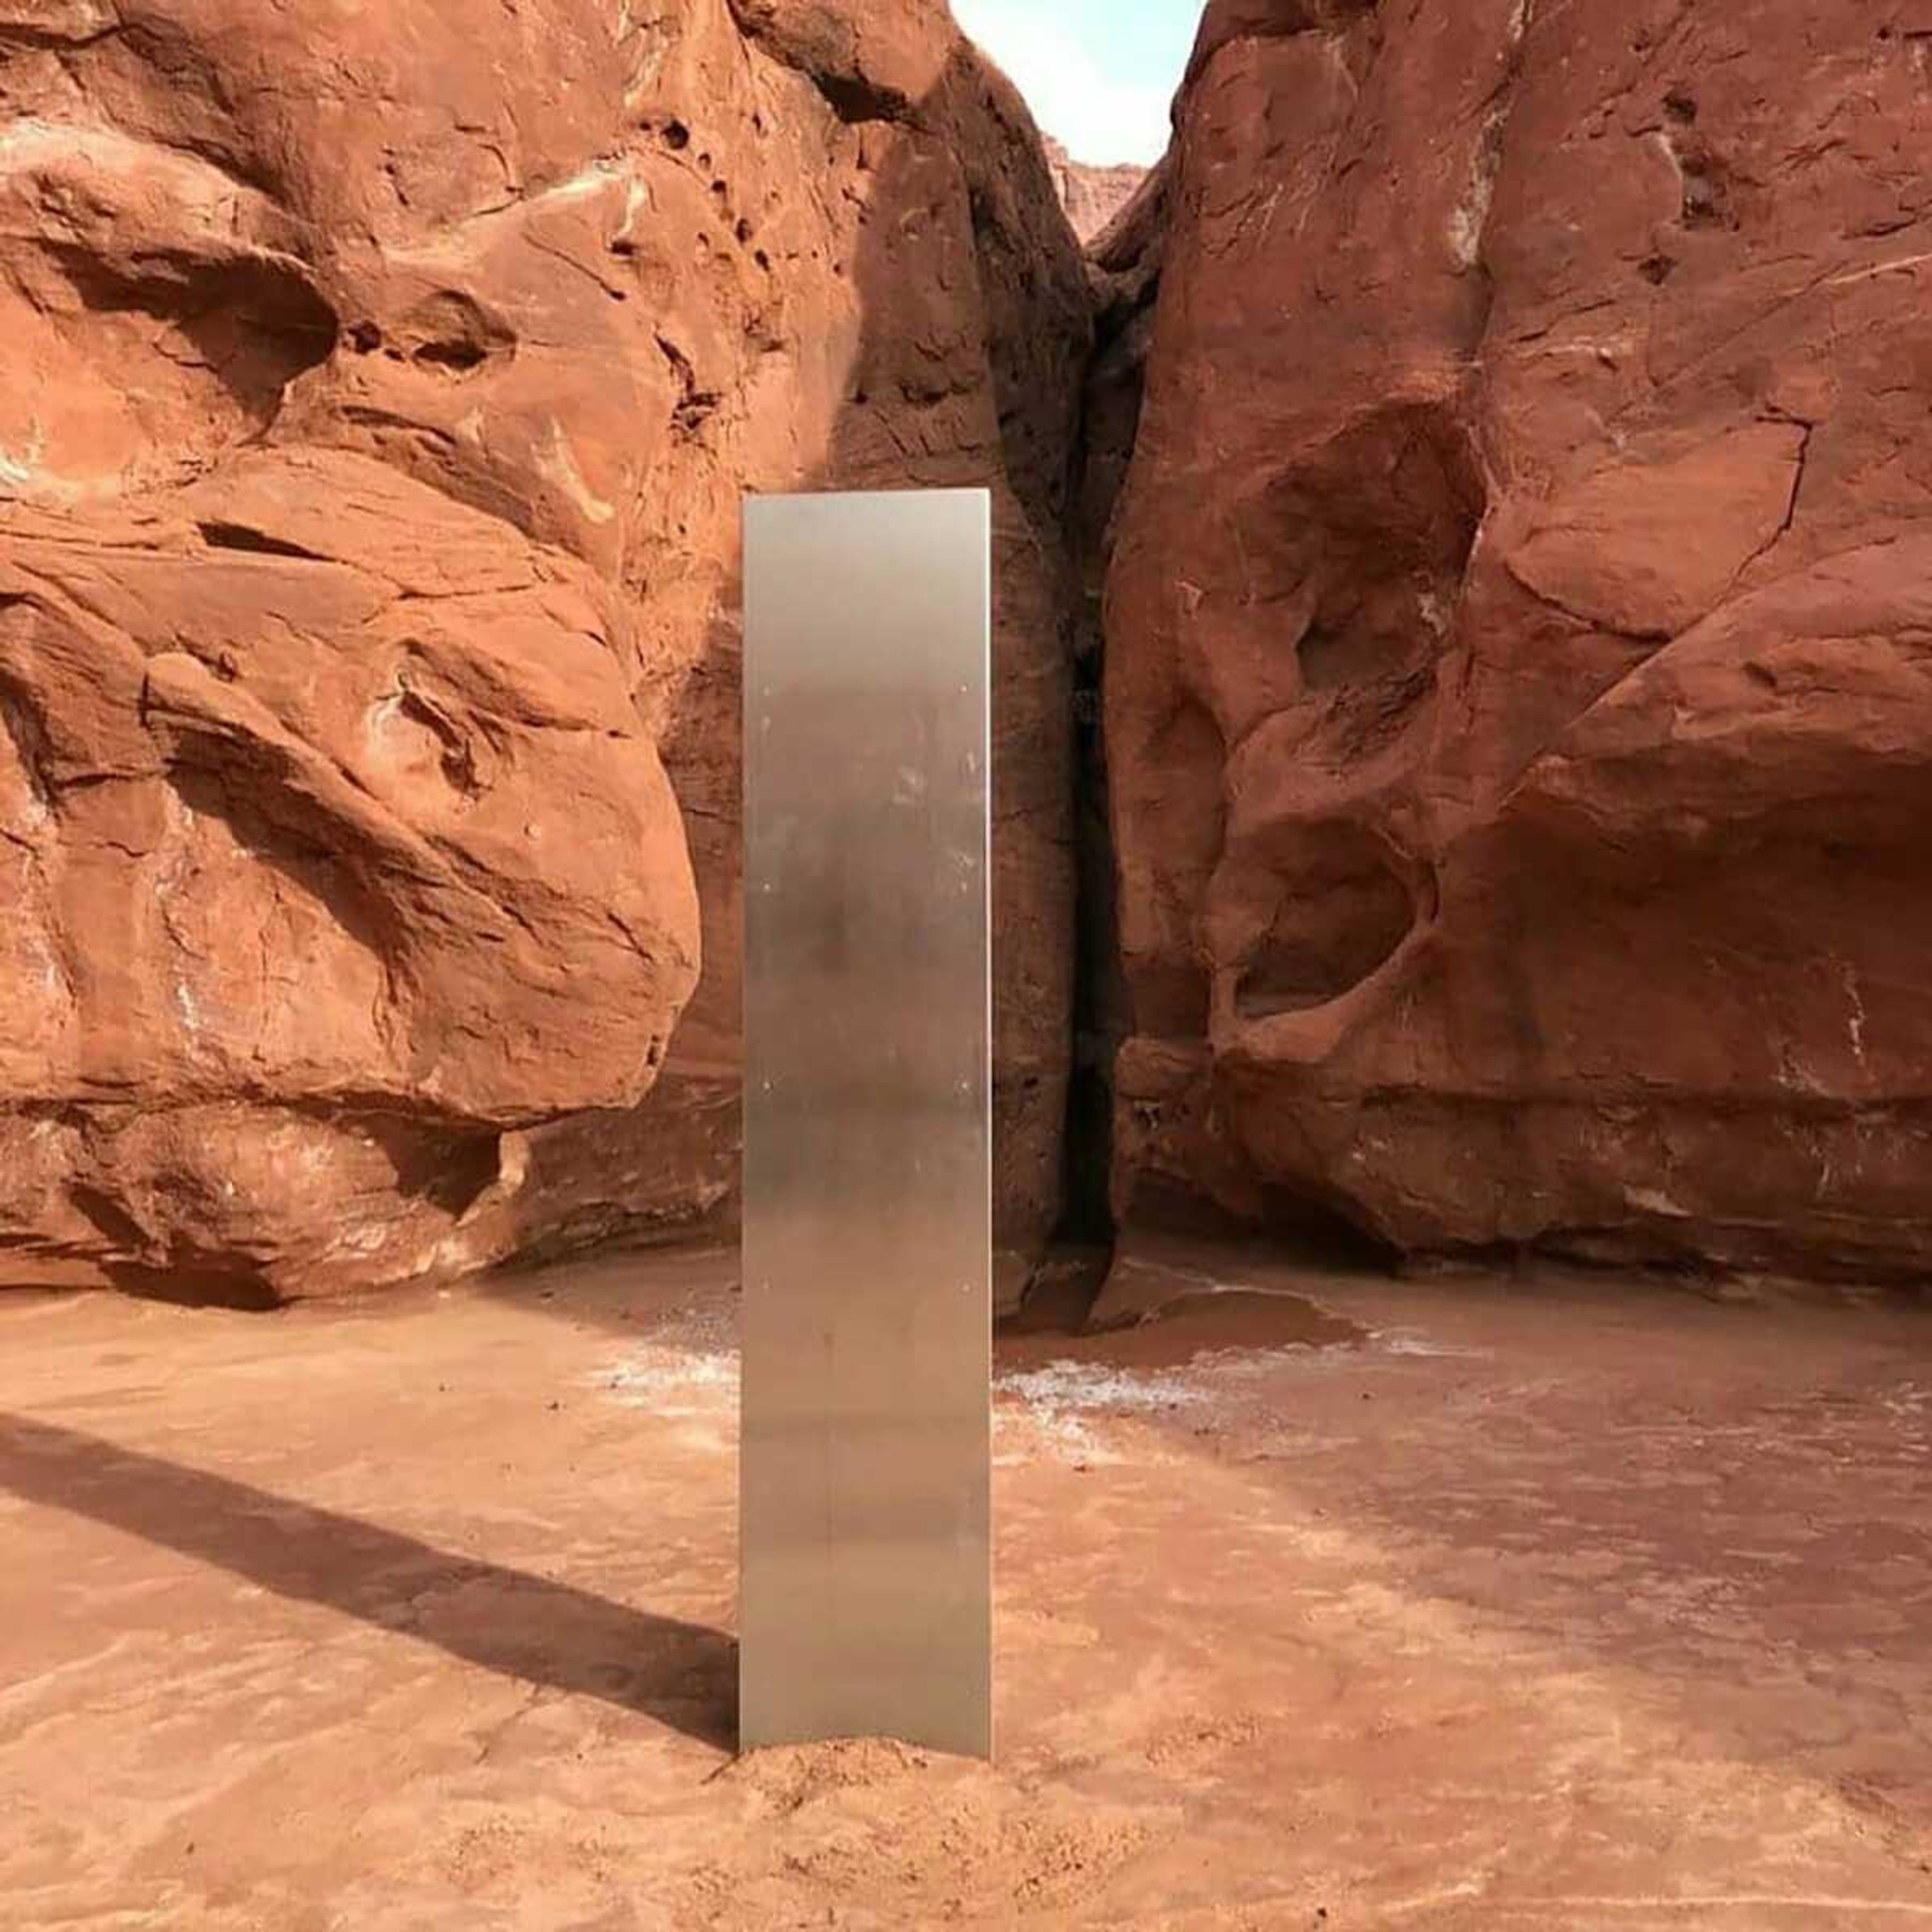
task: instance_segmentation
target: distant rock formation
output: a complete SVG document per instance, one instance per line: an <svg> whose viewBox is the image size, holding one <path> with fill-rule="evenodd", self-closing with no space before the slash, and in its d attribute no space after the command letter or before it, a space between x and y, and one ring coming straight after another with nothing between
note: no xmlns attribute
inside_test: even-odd
<svg viewBox="0 0 1932 1932"><path fill-rule="evenodd" d="M1100 236L1138 190L1150 170L1134 164L1093 166L1072 159L1063 144L1049 136L1044 138L1048 161L1060 199L1078 237L1084 244Z"/></svg>

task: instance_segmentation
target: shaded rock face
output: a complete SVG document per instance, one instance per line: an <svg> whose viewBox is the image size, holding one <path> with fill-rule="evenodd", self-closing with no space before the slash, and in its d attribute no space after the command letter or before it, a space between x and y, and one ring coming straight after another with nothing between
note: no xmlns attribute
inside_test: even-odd
<svg viewBox="0 0 1932 1932"><path fill-rule="evenodd" d="M548 0L511 10L418 0L315 18L224 0L0 4L0 1282L118 1283L240 1302L439 1274L695 1214L730 1198L737 1151L737 513L743 489L986 484L996 496L1001 739L998 1085L1003 1239L1024 1251L1058 1214L1070 985L1070 584L1060 530L1088 323L1082 269L1024 110L963 49L942 6Z"/></svg>
<svg viewBox="0 0 1932 1932"><path fill-rule="evenodd" d="M1105 230L1137 192L1149 170L1132 164L1094 165L1075 160L1061 143L1049 136L1044 142L1056 190L1075 233L1083 243L1090 242Z"/></svg>
<svg viewBox="0 0 1932 1932"><path fill-rule="evenodd" d="M1076 655L1076 710L1078 757L1076 830L1078 879L1074 1068L1069 1100L1066 1224L1070 1235L1104 1241L1114 1226L1111 1196L1114 1065L1132 1022L1120 949L1118 871L1112 839L1110 776L1102 698L1106 683L1104 596L1120 500L1137 437L1168 222L1169 164L1162 163L1089 248L1088 272L1095 314L1095 342L1083 382L1081 461L1073 542L1082 600Z"/></svg>
<svg viewBox="0 0 1932 1932"><path fill-rule="evenodd" d="M1932 775L1922 315L1932 107L1921 20L1895 0L1706 9L1486 0L1401 16L1369 0L1228 0L1210 8L1183 102L1147 392L1106 581L1107 732L1130 1036L1117 1065L1114 1201L1130 1222L1218 1215L1300 1236L1348 1232L1411 1252L1537 1246L1590 1258L1884 1274L1926 1266L1932 1016L1916 966L1932 930L1921 848Z"/></svg>

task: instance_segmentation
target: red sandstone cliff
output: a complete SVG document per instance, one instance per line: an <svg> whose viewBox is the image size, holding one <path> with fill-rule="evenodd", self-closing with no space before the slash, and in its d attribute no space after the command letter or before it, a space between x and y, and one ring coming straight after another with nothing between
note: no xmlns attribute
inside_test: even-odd
<svg viewBox="0 0 1932 1932"><path fill-rule="evenodd" d="M1115 1198L1132 1219L1214 1210L1288 1234L1347 1225L1396 1250L1472 1251L1530 1244L1588 1258L1864 1272L1922 1271L1932 1256L1932 1016L1918 964L1932 934L1922 825L1932 793L1932 670L1925 604L1932 484L1917 454L1931 382L1920 354L1932 116L1916 19L1896 0L1720 8L1483 0L1399 16L1369 0L1222 0L1210 8L1184 103L1147 392L1107 584L1108 724L1130 1036L1118 1066Z"/></svg>
<svg viewBox="0 0 1932 1932"><path fill-rule="evenodd" d="M1071 965L1066 561L1059 530L1088 323L1082 272L1024 110L960 40L943 5L695 0L640 10L575 0L482 8L423 0L318 17L230 0L0 4L0 1282L104 1282L243 1300L440 1274L701 1211L734 1185L737 1055L737 514L743 489L980 482L994 490L1000 578L999 1113L1002 1240L1017 1252L1042 1238L1058 1210Z"/></svg>
<svg viewBox="0 0 1932 1932"><path fill-rule="evenodd" d="M1931 1029L1916 970L1932 920L1918 846L1932 752L1918 310L1931 123L1915 22L1898 0L1723 10L1482 0L1400 20L1372 0L1215 0L1183 96L1178 146L1080 262L1024 109L957 38L938 0L684 0L648 10L541 0L511 13L417 0L316 22L227 0L0 0L0 1283L102 1282L240 1301L430 1276L684 1220L729 1198L736 1148L736 506L744 488L986 483L999 542L998 1133L1007 1288L1059 1210L1074 977L1075 842L1084 843L1077 1156L1100 1142L1112 1064L1112 1200L1130 1223L1210 1214L1298 1238L1347 1231L1411 1254L1537 1247L1588 1258L1885 1275L1925 1269ZM1080 415L1078 544L1062 541ZM1075 698L1105 684L1104 730Z"/></svg>
<svg viewBox="0 0 1932 1932"><path fill-rule="evenodd" d="M1135 195L1149 171L1137 164L1091 165L1074 160L1061 143L1049 136L1044 144L1058 197L1079 240L1088 244L1100 236Z"/></svg>

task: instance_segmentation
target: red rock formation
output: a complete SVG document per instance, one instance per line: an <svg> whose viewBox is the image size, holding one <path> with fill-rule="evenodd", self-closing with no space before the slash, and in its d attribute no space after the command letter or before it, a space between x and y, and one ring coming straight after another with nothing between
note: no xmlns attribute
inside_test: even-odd
<svg viewBox="0 0 1932 1932"><path fill-rule="evenodd" d="M1932 785L1932 670L1924 578L1932 485L1916 452L1931 382L1920 356L1932 123L1918 18L1898 0L1715 8L1479 0L1402 16L1370 0L1222 0L1210 8L1182 107L1166 256L1144 409L1108 585L1108 733L1132 1036L1119 1061L1115 1197L1130 1220L1214 1208L1286 1232L1344 1223L1396 1250L1459 1251L1532 1244L1585 1257L1832 1271L1922 1271L1932 1256L1931 1008L1918 983L1932 920L1920 846Z"/></svg>
<svg viewBox="0 0 1932 1932"><path fill-rule="evenodd" d="M1078 237L1084 244L1098 238L1136 194L1149 170L1132 164L1095 165L1075 160L1061 142L1048 136L1044 142L1058 197Z"/></svg>
<svg viewBox="0 0 1932 1932"><path fill-rule="evenodd" d="M743 488L983 482L995 490L1001 574L1000 1124L1004 1238L1036 1241L1057 1210L1069 984L1068 588L1058 532L1087 321L1081 271L1024 110L964 50L942 6L545 0L510 10L415 0L328 17L223 0L0 0L0 870L10 912L0 946L0 1282L104 1281L243 1300L454 1271L508 1252L697 1212L730 1192L736 1145L736 510Z"/></svg>

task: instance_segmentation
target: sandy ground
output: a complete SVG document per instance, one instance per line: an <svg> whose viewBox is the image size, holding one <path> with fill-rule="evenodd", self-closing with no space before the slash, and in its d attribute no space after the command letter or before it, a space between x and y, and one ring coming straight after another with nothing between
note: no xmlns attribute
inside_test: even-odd
<svg viewBox="0 0 1932 1932"><path fill-rule="evenodd" d="M1721 1305L1637 1284L1316 1282L1320 1304L1194 1305L1154 1346L1024 1336L1007 1348L998 1430L1000 1761L993 1768L872 1742L733 1759L733 1259L683 1252L339 1310L248 1316L85 1298L0 1304L0 1925L392 1932L1041 1924L1124 1928L1862 1932L1932 1920L1932 1314L1898 1306ZM1208 1282L1277 1294L1312 1285L1237 1256L1180 1258Z"/></svg>

